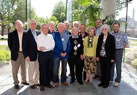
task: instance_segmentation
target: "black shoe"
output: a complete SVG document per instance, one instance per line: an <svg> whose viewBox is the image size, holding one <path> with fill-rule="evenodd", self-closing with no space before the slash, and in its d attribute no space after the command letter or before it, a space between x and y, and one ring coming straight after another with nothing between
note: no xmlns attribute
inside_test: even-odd
<svg viewBox="0 0 137 95"><path fill-rule="evenodd" d="M96 75L92 78L95 79L96 79L100 76Z"/></svg>
<svg viewBox="0 0 137 95"><path fill-rule="evenodd" d="M82 81L78 81L78 82L81 86L83 83Z"/></svg>
<svg viewBox="0 0 137 95"><path fill-rule="evenodd" d="M106 88L110 85L104 85L103 88Z"/></svg>
<svg viewBox="0 0 137 95"><path fill-rule="evenodd" d="M40 84L35 84L35 86L40 86Z"/></svg>
<svg viewBox="0 0 137 95"><path fill-rule="evenodd" d="M35 85L31 85L30 87L31 89L35 89L36 88Z"/></svg>
<svg viewBox="0 0 137 95"><path fill-rule="evenodd" d="M15 90L16 89L19 89L19 85L14 85Z"/></svg>
<svg viewBox="0 0 137 95"><path fill-rule="evenodd" d="M40 91L44 91L45 90L44 86L40 86Z"/></svg>
<svg viewBox="0 0 137 95"><path fill-rule="evenodd" d="M20 84L29 85L29 83L25 82L23 82Z"/></svg>
<svg viewBox="0 0 137 95"><path fill-rule="evenodd" d="M72 80L71 79L70 84L72 84L76 81L74 80Z"/></svg>
<svg viewBox="0 0 137 95"><path fill-rule="evenodd" d="M97 85L100 87L103 87L104 85L105 84L101 83Z"/></svg>

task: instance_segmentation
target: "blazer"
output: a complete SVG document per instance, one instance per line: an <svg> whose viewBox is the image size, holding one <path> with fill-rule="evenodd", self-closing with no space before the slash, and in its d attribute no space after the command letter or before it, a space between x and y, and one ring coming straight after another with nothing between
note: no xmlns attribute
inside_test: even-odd
<svg viewBox="0 0 137 95"><path fill-rule="evenodd" d="M16 61L18 57L19 47L20 46L19 43L19 39L18 35L17 30L13 30L15 31L9 33L8 36L8 46L11 52L11 59L15 61ZM23 51L23 49L25 38L26 33L24 32L23 31L22 44L22 49ZM21 52L25 53L24 52L24 51Z"/></svg>
<svg viewBox="0 0 137 95"><path fill-rule="evenodd" d="M68 59L70 50L71 50L71 46L70 41L69 39L67 43L66 56L65 57L61 57L61 54L63 51L63 46L60 34L59 32L55 32L54 40L55 42L55 46L53 52L53 57L55 58L60 57L60 58L64 58Z"/></svg>
<svg viewBox="0 0 137 95"><path fill-rule="evenodd" d="M38 51L37 48L37 44L35 40L31 31L31 30L30 28L26 34L25 39L25 40L23 48L25 59L27 56L30 57L31 62L32 61L36 61L37 59L37 55ZM36 31L36 34L38 35L41 33L38 31Z"/></svg>
<svg viewBox="0 0 137 95"><path fill-rule="evenodd" d="M108 36L106 40L105 46L106 56L107 58L115 60L115 39L113 35L112 37L112 35L108 33ZM105 34L101 34L98 39L98 41L96 53L96 57L100 57L100 53L103 41L104 35Z"/></svg>

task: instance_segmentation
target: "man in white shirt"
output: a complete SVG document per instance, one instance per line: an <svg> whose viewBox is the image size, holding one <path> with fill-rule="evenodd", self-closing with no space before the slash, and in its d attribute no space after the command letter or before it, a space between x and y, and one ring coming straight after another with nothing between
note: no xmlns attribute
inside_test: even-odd
<svg viewBox="0 0 137 95"><path fill-rule="evenodd" d="M53 57L52 57L53 55L52 50L54 49L55 43L52 35L50 34L48 34L48 25L44 24L43 24L41 28L42 33L38 36L37 40L37 44L39 53L38 57L39 65L40 69L39 67L40 75L40 91L44 91L44 86L46 86L50 88L54 88L53 87L50 83L51 79L50 77L51 75L49 74L53 74L49 71L52 70L53 62L52 64Z"/></svg>

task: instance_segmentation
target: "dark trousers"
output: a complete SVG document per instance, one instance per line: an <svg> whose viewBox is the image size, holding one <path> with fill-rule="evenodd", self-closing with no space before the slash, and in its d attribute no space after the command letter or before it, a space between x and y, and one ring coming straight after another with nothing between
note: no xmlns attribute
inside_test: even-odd
<svg viewBox="0 0 137 95"><path fill-rule="evenodd" d="M86 80L86 73L82 67L83 75L83 80ZM82 60L82 65L84 68L84 60Z"/></svg>
<svg viewBox="0 0 137 95"><path fill-rule="evenodd" d="M112 67L111 60L109 58L105 57L100 57L100 61L101 71L101 83L105 85L109 85L109 83L111 75L111 65Z"/></svg>
<svg viewBox="0 0 137 95"><path fill-rule="evenodd" d="M82 75L83 65L81 60L80 57L72 56L70 56L68 60L70 68L71 78L72 81L75 80L75 74L76 76L77 81L82 81Z"/></svg>
<svg viewBox="0 0 137 95"><path fill-rule="evenodd" d="M52 67L53 69L52 65L53 67L52 63L53 64L52 60L53 62L53 58L52 51L47 51L49 52L39 52L39 54L38 58L39 64L40 78L40 86L49 86L50 84L52 73L51 72L53 71Z"/></svg>

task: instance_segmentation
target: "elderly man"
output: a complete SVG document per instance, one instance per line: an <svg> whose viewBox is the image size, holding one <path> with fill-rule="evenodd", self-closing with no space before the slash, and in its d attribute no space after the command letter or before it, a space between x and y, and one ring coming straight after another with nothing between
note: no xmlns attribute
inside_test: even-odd
<svg viewBox="0 0 137 95"><path fill-rule="evenodd" d="M99 17L96 21L96 31L95 36L98 37L101 35L101 27L102 21ZM97 62L96 68L96 72L94 77L93 78L93 79L97 79L98 77L99 81L101 77L101 73L100 62Z"/></svg>
<svg viewBox="0 0 137 95"><path fill-rule="evenodd" d="M39 65L37 59L38 52L37 51L37 42L36 44L37 40L37 36L41 33L40 32L36 30L36 28L37 24L35 20L31 20L30 23L30 29L29 29L25 38L26 39L25 41L24 48L24 52L26 53L24 53L26 60L29 65L28 71L29 81L30 88L35 89L36 85L38 85L39 75Z"/></svg>
<svg viewBox="0 0 137 95"><path fill-rule="evenodd" d="M49 24L49 29L48 33L53 35L54 38L55 32L55 22L53 21L52 20Z"/></svg>
<svg viewBox="0 0 137 95"><path fill-rule="evenodd" d="M55 86L59 86L59 79L58 72L59 72L60 60L62 63L62 67L61 71L62 69L61 77L61 81L64 85L68 85L68 83L66 81L66 74L67 70L66 68L67 66L67 62L69 54L71 47L71 46L68 35L64 32L64 23L59 23L58 26L58 32L55 33L55 38L54 36L55 43L55 47L53 52L54 62L54 71L53 69L54 74L53 79L54 77L53 81L54 79L54 84Z"/></svg>
<svg viewBox="0 0 137 95"><path fill-rule="evenodd" d="M79 22L78 21L74 21L73 23L73 27L75 27L79 29Z"/></svg>
<svg viewBox="0 0 137 95"><path fill-rule="evenodd" d="M37 41L37 42L39 53L38 59L39 63L40 79L40 91L44 91L44 86L46 86L50 88L54 88L53 87L50 83L51 80L50 75L51 75L53 74L49 71L52 70L52 65L53 67L52 63L53 57L52 57L53 55L52 51L55 45L53 37L51 34L48 34L48 25L44 24L43 24L41 28L42 33L38 36Z"/></svg>
<svg viewBox="0 0 137 95"><path fill-rule="evenodd" d="M121 80L121 74L122 62L123 50L127 47L128 43L128 39L126 33L123 32L119 30L120 26L120 23L116 22L113 24L113 30L111 34L114 36L116 41L115 42L116 46L115 44L116 48L115 46L116 50L115 57L115 62L112 67L111 80L112 81L113 81L114 71L114 67L116 64L116 68L117 76L115 80L114 86L116 87L120 85L119 84Z"/></svg>
<svg viewBox="0 0 137 95"><path fill-rule="evenodd" d="M28 85L28 83L26 81L26 70L25 63L25 59L23 53L24 55L23 47L25 39L24 36L25 38L25 33L23 31L23 24L20 20L16 20L15 25L16 23L16 30L15 30L12 32L8 34L8 45L11 52L11 56L12 72L14 84L14 87L17 89L19 89L19 85L17 84L19 84L18 75L19 68L21 68L21 72L22 84Z"/></svg>
<svg viewBox="0 0 137 95"><path fill-rule="evenodd" d="M74 83L75 79L75 75L76 77L76 78L79 84L83 84L82 79L82 74L83 66L82 62L83 48L83 42L81 36L78 35L78 29L75 27L73 27L72 30L72 36L70 38L71 45L72 47L70 53L69 59L68 60L70 68L71 78L71 82L69 83Z"/></svg>
<svg viewBox="0 0 137 95"><path fill-rule="evenodd" d="M65 28L65 32L70 36L71 36L71 32L69 30L70 25L69 21L64 21Z"/></svg>

